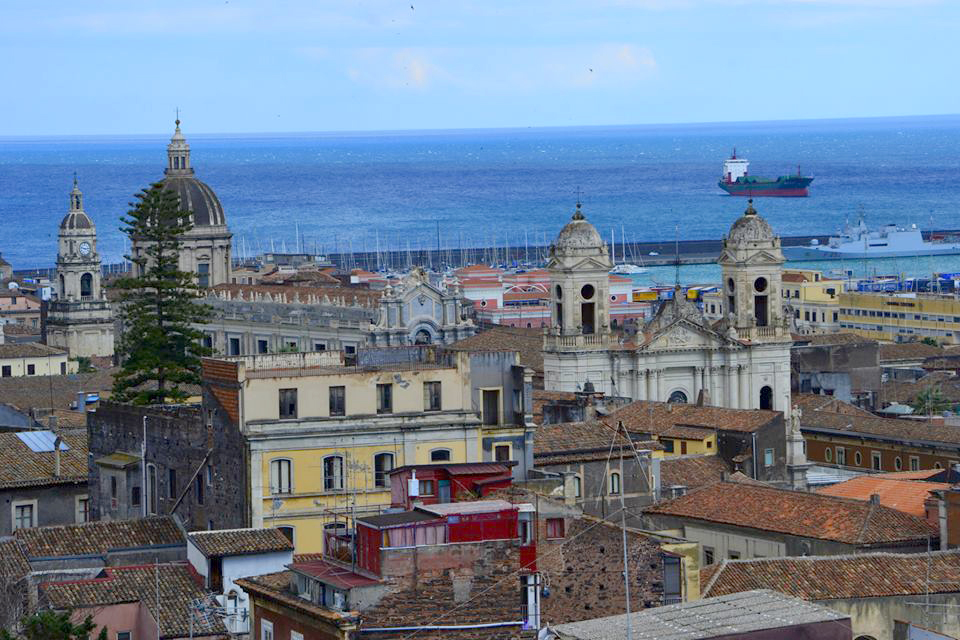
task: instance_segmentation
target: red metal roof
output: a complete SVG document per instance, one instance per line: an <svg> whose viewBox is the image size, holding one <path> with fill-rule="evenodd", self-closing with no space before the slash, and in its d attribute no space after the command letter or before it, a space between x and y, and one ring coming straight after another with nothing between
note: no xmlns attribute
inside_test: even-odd
<svg viewBox="0 0 960 640"><path fill-rule="evenodd" d="M346 589L357 587L369 586L379 584L379 581L357 573L343 567L321 560L317 560L305 563L295 563L288 566L292 570L319 579L337 588Z"/></svg>

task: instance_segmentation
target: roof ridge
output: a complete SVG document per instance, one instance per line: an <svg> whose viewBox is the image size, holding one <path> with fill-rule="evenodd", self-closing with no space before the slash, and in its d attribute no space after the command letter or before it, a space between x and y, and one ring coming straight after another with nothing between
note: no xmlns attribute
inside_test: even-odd
<svg viewBox="0 0 960 640"><path fill-rule="evenodd" d="M700 592L702 598L704 594L708 593L720 575L726 568L728 565L728 559L723 559L713 572L706 586L701 585Z"/></svg>

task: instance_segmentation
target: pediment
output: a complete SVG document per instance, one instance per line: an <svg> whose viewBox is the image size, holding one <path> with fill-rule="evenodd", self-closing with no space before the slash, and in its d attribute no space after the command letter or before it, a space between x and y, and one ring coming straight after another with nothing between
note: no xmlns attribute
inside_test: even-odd
<svg viewBox="0 0 960 640"><path fill-rule="evenodd" d="M564 260L557 258L552 259L547 265L547 269L555 269L565 271L576 271L599 270L608 271L613 267L609 261L591 257L585 257L575 260Z"/></svg>
<svg viewBox="0 0 960 640"><path fill-rule="evenodd" d="M647 343L639 349L648 351L663 350L681 350L719 348L725 346L728 342L725 338L714 332L691 321L682 318L675 321L660 331Z"/></svg>
<svg viewBox="0 0 960 640"><path fill-rule="evenodd" d="M782 256L778 256L768 251L761 251L752 255L746 260L746 264L773 264L782 263L784 260Z"/></svg>

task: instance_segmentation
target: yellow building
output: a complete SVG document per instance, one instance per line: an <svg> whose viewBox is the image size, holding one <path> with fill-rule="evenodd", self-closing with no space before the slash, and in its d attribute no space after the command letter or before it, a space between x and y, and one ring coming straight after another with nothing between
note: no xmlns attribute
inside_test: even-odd
<svg viewBox="0 0 960 640"><path fill-rule="evenodd" d="M78 367L77 362L69 360L67 351L59 349L38 343L0 343L0 377L64 375L77 372Z"/></svg>
<svg viewBox="0 0 960 640"><path fill-rule="evenodd" d="M942 343L955 344L960 342L960 300L951 295L904 293L873 293L849 292L840 295L839 314L840 327L868 338L884 341L896 342L931 337Z"/></svg>
<svg viewBox="0 0 960 640"><path fill-rule="evenodd" d="M293 539L298 553L314 553L323 550L323 533L352 520L352 516L376 514L391 504L389 471L399 466L447 462L516 461L515 472L524 475L532 463L532 444L526 453L527 431L523 384L518 395L509 384L515 373L508 364L501 385L487 377L482 388L471 386L471 362L480 357L477 353L449 351L436 348L403 347L362 350L358 355L360 366L345 366L342 351L228 357L204 361L204 391L210 393L227 413L233 412L247 443L250 480L251 525L280 527ZM502 354L516 366L517 353Z"/></svg>

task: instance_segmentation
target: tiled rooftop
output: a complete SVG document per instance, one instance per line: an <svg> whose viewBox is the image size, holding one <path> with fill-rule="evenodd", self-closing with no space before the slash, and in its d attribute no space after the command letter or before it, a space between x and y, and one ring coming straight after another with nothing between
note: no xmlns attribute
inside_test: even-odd
<svg viewBox="0 0 960 640"><path fill-rule="evenodd" d="M160 635L164 638L189 637L191 632L189 611L194 610L193 604L196 599L203 598L205 594L194 580L186 563L106 568L101 577L92 580L46 583L40 587L50 606L57 609L89 608L128 602L141 602L159 622ZM225 634L226 630L220 620L214 616L197 613L193 617L193 635Z"/></svg>
<svg viewBox="0 0 960 640"><path fill-rule="evenodd" d="M243 555L293 550L293 545L279 529L273 528L258 529L249 528L245 529L203 531L192 532L188 534L189 539L206 557Z"/></svg>
<svg viewBox="0 0 960 640"><path fill-rule="evenodd" d="M830 496L737 483L721 482L695 490L673 500L648 507L644 510L646 514L681 517L809 538L826 540L861 546L925 542L928 536L936 537L938 533L935 527L919 517L880 505Z"/></svg>
<svg viewBox="0 0 960 640"><path fill-rule="evenodd" d="M636 401L611 413L603 421L614 427L619 420L631 431L658 434L675 425L749 432L755 431L778 419L781 414L775 411L727 409L719 407L645 401Z"/></svg>
<svg viewBox="0 0 960 640"><path fill-rule="evenodd" d="M715 455L692 455L688 456L669 457L660 461L660 467L661 487L666 488L673 486L683 486L692 489L721 481L723 472L729 471L723 459Z"/></svg>
<svg viewBox="0 0 960 640"><path fill-rule="evenodd" d="M870 475L861 475L840 483L818 489L817 493L827 495L868 501L874 493L879 496L879 504L921 517L925 516L924 501L931 496L929 492L938 489L948 489L951 485L946 483L928 482L919 482L905 479L901 480Z"/></svg>
<svg viewBox="0 0 960 640"><path fill-rule="evenodd" d="M0 399L24 411L33 408L48 408L52 407L60 409L69 409L78 392L107 394L112 389L113 379L116 368L92 373L49 376L31 376L0 378Z"/></svg>
<svg viewBox="0 0 960 640"><path fill-rule="evenodd" d="M833 333L802 335L796 337L795 342L812 346L868 344L876 343L876 341L859 335L854 333Z"/></svg>
<svg viewBox="0 0 960 640"><path fill-rule="evenodd" d="M0 359L13 358L34 358L52 356L67 355L66 351L35 342L26 342L24 343L0 343Z"/></svg>
<svg viewBox="0 0 960 640"><path fill-rule="evenodd" d="M869 435L901 443L906 442L921 442L943 444L957 447L960 443L960 426L948 425L933 426L922 422L892 418L880 418L831 398L829 402L822 403L823 408L819 409L811 408L818 405L820 396L811 396L807 394L794 395L794 403L800 403L802 410L801 425L803 430L814 430L818 429L855 434Z"/></svg>
<svg viewBox="0 0 960 640"><path fill-rule="evenodd" d="M876 553L829 556L786 557L743 560L725 560L701 571L701 588L703 597L718 596L754 589L770 589L808 600L816 600L921 595L929 588L931 592L960 592L960 550L926 554L908 554ZM930 578L927 582L928 558Z"/></svg>
<svg viewBox="0 0 960 640"><path fill-rule="evenodd" d="M833 621L848 621L850 617L828 608L768 590L755 590L718 597L705 598L692 602L651 608L630 614L632 636L637 640L695 640L721 638L753 637L756 632L769 631L791 626ZM563 638L573 638L577 640L625 640L627 636L627 614L558 625L552 628L563 634ZM770 634L761 637L776 637Z"/></svg>
<svg viewBox="0 0 960 640"><path fill-rule="evenodd" d="M520 365L530 368L539 373L543 373L543 335L541 329L501 326L494 326L481 331L473 336L460 340L447 348L455 350L474 351L494 350L499 351L518 351L520 358Z"/></svg>
<svg viewBox="0 0 960 640"><path fill-rule="evenodd" d="M26 575L30 572L30 566L18 542L13 539L2 539L0 542L0 585L8 581L13 582Z"/></svg>
<svg viewBox="0 0 960 640"><path fill-rule="evenodd" d="M927 344L920 342L913 342L909 343L894 343L890 344L886 343L880 345L880 360L881 364L891 364L901 361L909 361L922 360L928 357L936 356L944 354L944 349L940 347Z"/></svg>
<svg viewBox="0 0 960 640"><path fill-rule="evenodd" d="M142 519L115 521L100 521L81 524L18 529L13 535L21 544L28 558L45 558L106 553L111 550L158 546L181 545L185 543L185 538L170 516L162 516Z"/></svg>
<svg viewBox="0 0 960 640"><path fill-rule="evenodd" d="M623 445L625 455L633 456L630 444L622 435L616 435L616 429L601 422L578 422L538 426L534 436L534 455L537 465L554 464L587 459L595 459L597 455L604 459L609 455L619 456L620 445ZM638 449L662 449L662 445L655 442L633 440L633 445ZM611 444L616 443L611 454Z"/></svg>
<svg viewBox="0 0 960 640"><path fill-rule="evenodd" d="M309 615L337 623L354 624L357 618L349 612L341 613L326 607L314 604L309 601L291 593L289 587L294 574L290 570L239 579L234 582L248 593L262 596Z"/></svg>
<svg viewBox="0 0 960 640"><path fill-rule="evenodd" d="M55 452L34 452L14 433L0 433L0 488L26 487L78 483L86 483L88 474L87 459L88 450L86 433L62 434L63 441L70 449L60 452L60 476L55 475Z"/></svg>

